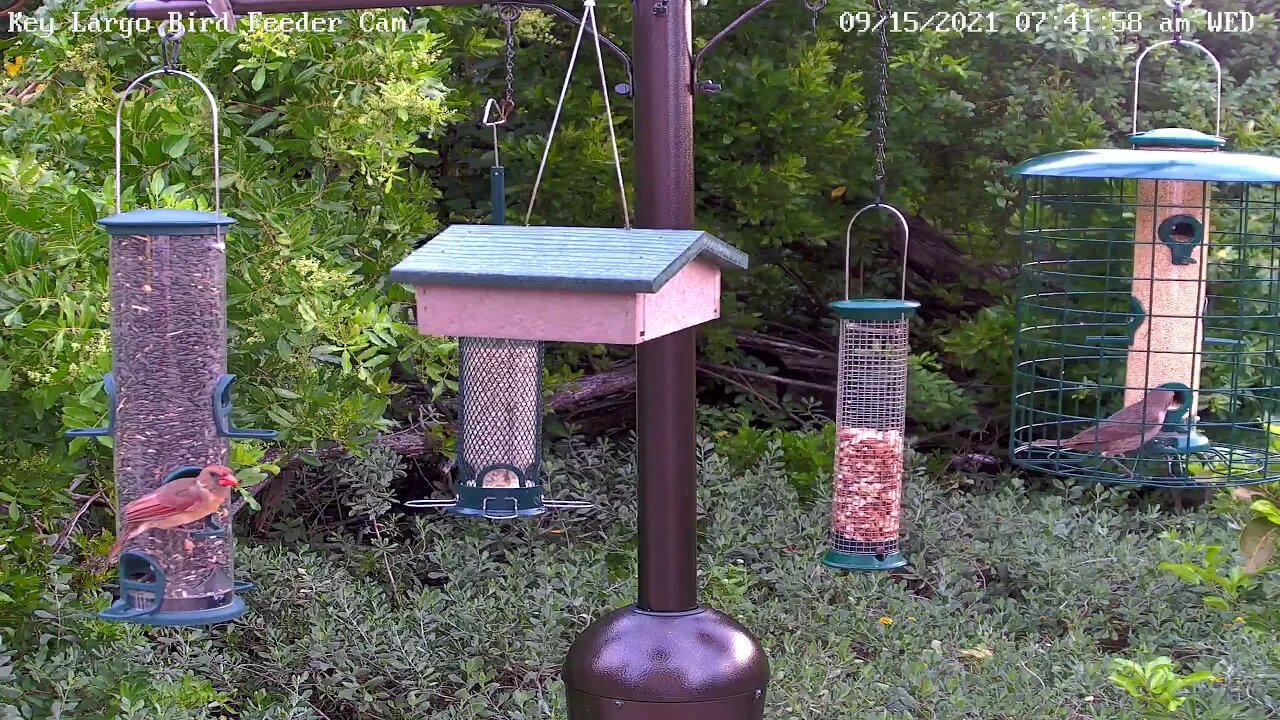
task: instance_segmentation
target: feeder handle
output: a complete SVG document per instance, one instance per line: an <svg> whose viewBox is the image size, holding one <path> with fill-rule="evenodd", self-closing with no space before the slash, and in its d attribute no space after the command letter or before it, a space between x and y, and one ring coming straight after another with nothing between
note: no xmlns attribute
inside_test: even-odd
<svg viewBox="0 0 1280 720"><path fill-rule="evenodd" d="M549 154L563 107L583 36L589 19L590 23L601 84L606 119L618 185L625 229L631 229L630 212L628 206L624 179L609 97L609 88L607 82L595 12L596 0L584 0L584 9L577 36L573 47L564 81L555 109L537 174L534 183L525 217L525 227L529 224L543 176L548 162Z"/></svg>
<svg viewBox="0 0 1280 720"><path fill-rule="evenodd" d="M221 214L220 189L220 157L218 108L215 98L207 86L196 77L184 71L166 67L148 72L134 80L121 94L116 113L114 151L115 159L115 201L117 214L121 213L121 160L122 112L129 93L151 77L158 75L175 75L191 80L203 91L210 104L212 121L213 141L214 207L217 214Z"/></svg>
<svg viewBox="0 0 1280 720"><path fill-rule="evenodd" d="M851 236L852 228L860 216L865 212L872 209L883 209L895 217L902 231L904 244L903 249L903 261L901 281L901 299L905 300L905 296L909 242L909 228L906 220L902 213L892 206L882 202L875 202L860 209L854 214L848 225L846 232L846 241L844 257L845 293L845 300L849 299ZM861 291L861 260L860 262L860 293Z"/></svg>
<svg viewBox="0 0 1280 720"><path fill-rule="evenodd" d="M1138 112L1139 88L1142 62L1151 51L1159 47L1167 45L1184 46L1192 47L1199 50L1210 59L1214 66L1216 73L1216 97L1215 136L1221 136L1222 71L1221 64L1213 53L1202 45L1194 41L1178 39L1156 42L1142 51L1135 62L1135 72L1132 111L1133 120L1132 133L1138 133Z"/></svg>

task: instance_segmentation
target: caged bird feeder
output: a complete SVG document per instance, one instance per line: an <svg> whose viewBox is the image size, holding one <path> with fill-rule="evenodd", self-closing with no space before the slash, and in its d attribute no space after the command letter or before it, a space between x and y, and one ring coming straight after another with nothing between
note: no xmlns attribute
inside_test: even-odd
<svg viewBox="0 0 1280 720"><path fill-rule="evenodd" d="M1137 58L1134 83L1132 149L1070 150L1028 160L1010 170L1022 179L1020 290L1017 311L1011 454L1018 465L1062 477L1166 487L1250 485L1276 479L1280 457L1272 423L1280 388L1280 264L1280 159L1221 150L1221 67L1210 51L1197 43L1176 39L1151 45ZM1209 57L1217 71L1217 124L1214 136L1180 127L1138 131L1138 91L1142 60L1153 50L1167 44L1195 49ZM1173 391L1169 407L1147 408L1154 391Z"/></svg>
<svg viewBox="0 0 1280 720"><path fill-rule="evenodd" d="M218 114L212 93L196 77L167 66L141 76L123 91L117 110L115 160L116 214L98 221L110 236L109 263L113 368L103 381L109 404L107 427L68 431L70 437L108 436L112 438L117 495L117 535L124 539L124 506L172 481L196 477L204 465L227 465L230 438L271 439L275 432L234 428L230 422L230 386L235 376L226 375L225 232L234 221L221 213L218 171ZM140 209L121 213L121 116L128 94L150 78L160 74L185 78L200 86L212 108L214 171L214 213L168 209ZM236 593L249 585L233 581L233 540L226 503L214 516L173 529L150 529L125 542L119 560L121 598L100 614L105 619L155 625L205 625L236 619L246 607Z"/></svg>
<svg viewBox="0 0 1280 720"><path fill-rule="evenodd" d="M919 303L905 299L906 248L909 232L905 218L894 207L878 202L856 212L847 229L845 253L845 299L830 304L839 320L839 335L833 503L824 564L834 568L854 570L888 570L907 564L899 549L900 521L904 466L904 440L910 321ZM849 299L849 255L851 230L862 213L877 208L892 214L902 231L904 242L903 290L901 299Z"/></svg>
<svg viewBox="0 0 1280 720"><path fill-rule="evenodd" d="M501 518L539 515L549 507L590 507L584 502L546 500L540 474L543 358L545 341L635 345L718 318L721 269L747 267L746 255L701 231L474 225L453 225L436 236L391 270L391 279L415 287L418 329L426 335L459 337L461 405L455 499L407 501L411 507L439 507L454 514Z"/></svg>

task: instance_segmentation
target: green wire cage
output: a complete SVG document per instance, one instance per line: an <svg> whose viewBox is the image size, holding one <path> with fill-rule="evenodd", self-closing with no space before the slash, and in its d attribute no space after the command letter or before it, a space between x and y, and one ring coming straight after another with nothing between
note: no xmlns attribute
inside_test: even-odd
<svg viewBox="0 0 1280 720"><path fill-rule="evenodd" d="M1022 467L1061 477L1174 488L1258 484L1280 477L1280 425L1274 425L1280 379L1280 158L1223 151L1223 137L1171 127L1137 133L1136 77L1132 149L1071 150L1028 160L1010 171L1022 179L1019 293L1013 381L1011 458Z"/></svg>

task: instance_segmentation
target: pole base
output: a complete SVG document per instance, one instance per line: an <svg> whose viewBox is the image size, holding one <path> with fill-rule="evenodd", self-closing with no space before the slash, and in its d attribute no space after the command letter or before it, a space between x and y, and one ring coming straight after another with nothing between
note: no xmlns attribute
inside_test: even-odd
<svg viewBox="0 0 1280 720"><path fill-rule="evenodd" d="M574 641L564 665L563 676L568 695L568 720L694 720L762 720L769 673L768 661L759 643L746 629L723 613L705 608L676 613L652 613L628 605L594 622Z"/></svg>
<svg viewBox="0 0 1280 720"><path fill-rule="evenodd" d="M845 553L829 550L823 556L822 563L829 567L846 570L871 571L884 571L903 567L907 564L907 560L899 551L885 555L869 555Z"/></svg>

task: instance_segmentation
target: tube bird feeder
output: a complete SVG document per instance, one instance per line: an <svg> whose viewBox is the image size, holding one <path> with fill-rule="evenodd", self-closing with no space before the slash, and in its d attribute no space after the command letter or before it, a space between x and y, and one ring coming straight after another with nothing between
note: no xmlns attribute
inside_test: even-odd
<svg viewBox="0 0 1280 720"><path fill-rule="evenodd" d="M454 225L436 236L391 270L391 279L415 287L418 329L426 335L459 337L460 361L458 451L455 499L407 501L410 507L438 507L454 514L495 518L534 516L554 507L587 508L586 502L546 500L540 471L543 357L544 342L571 342L636 345L719 317L721 269L747 267L747 256L705 232L695 231L480 225Z"/></svg>
<svg viewBox="0 0 1280 720"><path fill-rule="evenodd" d="M905 299L905 258L909 231L904 217L893 207L876 202L856 212L847 229L845 255L845 299L830 304L839 320L839 334L833 502L825 565L845 570L886 570L904 566L906 561L899 548L901 505L904 470L904 440L910 321L919 303ZM903 298L896 299L849 299L849 245L853 225L865 211L880 208L895 216L904 238Z"/></svg>
<svg viewBox="0 0 1280 720"><path fill-rule="evenodd" d="M229 422L231 375L226 374L225 234L235 220L221 213L217 182L217 110L212 94L196 77L169 68L145 74L123 91L119 109L135 87L156 74L177 75L197 83L213 107L215 212L167 209L141 209L120 213L120 113L118 108L116 162L117 213L98 222L110 236L109 265L113 370L103 379L110 409L107 427L69 431L71 437L112 436L117 500L117 535L124 533L122 507L172 481L196 476L205 465L227 465L230 438L272 439L275 432L234 428ZM226 505L216 515L174 529L149 529L126 544L119 560L121 597L101 615L102 619L168 626L205 625L233 620L246 610L236 592L249 586L234 580L232 555L234 542Z"/></svg>
<svg viewBox="0 0 1280 720"><path fill-rule="evenodd" d="M1280 242L1280 158L1223 151L1225 138L1180 127L1137 131L1137 86L1144 55L1169 42L1152 45L1137 59L1131 148L1066 151L1028 160L1009 171L1024 180L1011 453L1018 465L1060 476L1130 484L1172 487L1241 485L1266 482L1277 476L1272 424L1280 389L1280 333L1274 322L1280 311L1280 280L1276 263ZM1174 390L1176 405L1133 426L1138 451L1128 450L1123 442L1068 445L1060 442L1093 426L1106 427L1109 416L1127 406L1142 405L1149 390ZM1220 99L1222 70L1210 52L1194 42L1180 42L1209 56L1218 70Z"/></svg>

